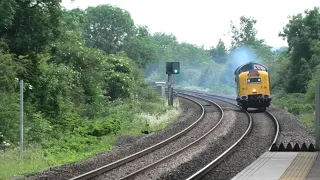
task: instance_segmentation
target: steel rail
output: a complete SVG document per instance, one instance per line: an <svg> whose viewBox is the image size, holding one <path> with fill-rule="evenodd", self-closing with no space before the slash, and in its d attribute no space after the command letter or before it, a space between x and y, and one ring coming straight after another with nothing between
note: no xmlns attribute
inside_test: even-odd
<svg viewBox="0 0 320 180"><path fill-rule="evenodd" d="M280 131L280 125L278 120L271 112L266 110L265 113L272 119L275 126L275 133L274 138L269 148L268 149L270 152L272 148L272 147L276 142L278 138ZM235 101L235 99L232 99L232 98L219 95L217 95L209 94L197 91L194 92L189 90L177 90L180 91L192 92L195 93L200 94L207 97L216 97L220 99L220 100L223 99L227 99L233 101Z"/></svg>
<svg viewBox="0 0 320 180"><path fill-rule="evenodd" d="M231 151L227 152L226 151L217 158L208 164L203 168L188 178L187 180L199 179L209 172L209 171L220 163L232 150L237 144L237 142L240 142L240 139L243 139L245 135L243 135L234 145L227 150L228 151L229 150ZM194 93L199 94L206 97L209 97L221 100L228 103L232 104L243 110L245 113L251 117L251 121L252 123L252 118L248 112L242 109L242 107L238 106L238 105L228 101L224 100L225 99L235 101L235 100L231 98L218 95L214 95L198 92L193 92ZM275 135L270 147L269 148L268 150L270 151L273 145L276 141L278 137L280 131L280 127L279 123L277 119L271 112L267 111L264 112L272 119L274 124L275 124ZM246 134L248 134L248 130L247 128ZM191 93L193 91L187 91Z"/></svg>
<svg viewBox="0 0 320 180"><path fill-rule="evenodd" d="M151 152L162 147L179 138L188 132L193 128L203 119L205 112L205 110L203 106L198 102L190 98L179 96L181 97L189 100L195 103L199 106L201 107L202 112L200 117L194 122L186 128L185 129L170 137L156 144L145 149L128 156L113 162L106 165L93 170L77 176L70 179L71 180L85 180L91 178L92 178L106 172L116 168L122 165L140 157L150 153Z"/></svg>
<svg viewBox="0 0 320 180"><path fill-rule="evenodd" d="M123 180L132 179L136 176L159 164L168 159L173 157L177 155L186 149L194 145L203 139L207 136L213 131L220 125L222 121L224 116L224 112L221 106L220 106L216 103L210 100L206 99L202 97L196 96L193 95L180 93L181 94L185 95L190 96L201 99L210 103L213 104L218 107L221 113L221 116L217 124L207 132L203 135L191 143L176 151L162 158L157 161L142 168L125 176L118 180Z"/></svg>
<svg viewBox="0 0 320 180"><path fill-rule="evenodd" d="M271 120L272 118L275 125L275 135L271 145L270 146L268 150L271 151L272 147L276 142L278 138L280 131L280 127L279 123L277 119L273 114L268 111L264 111L271 117Z"/></svg>
<svg viewBox="0 0 320 180"><path fill-rule="evenodd" d="M189 177L188 176L187 180L192 180L199 179L209 172L210 170L216 166L230 154L243 140L250 132L252 128L253 124L253 121L251 116L248 112L244 110L239 106L230 102L220 99L218 99L225 102L236 106L242 110L247 115L249 120L249 124L244 134L230 147L219 156L209 163L204 167Z"/></svg>

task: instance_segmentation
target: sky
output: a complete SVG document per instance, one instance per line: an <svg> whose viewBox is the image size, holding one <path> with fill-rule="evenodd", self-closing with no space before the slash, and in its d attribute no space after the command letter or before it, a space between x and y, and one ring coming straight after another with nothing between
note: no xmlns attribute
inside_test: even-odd
<svg viewBox="0 0 320 180"><path fill-rule="evenodd" d="M254 17L257 21L256 28L258 32L256 36L260 39L264 39L267 44L273 47L278 47L287 46L287 42L277 35L289 21L288 16L303 13L305 9L312 10L315 6L320 7L320 0L258 0L221 0L217 1L209 0L75 0L72 4L71 0L62 0L62 6L68 9L78 8L85 9L89 6L96 6L102 4L109 4L116 6L129 12L136 25L147 25L150 33L159 32L171 33L176 37L179 42L185 42L199 46L203 46L207 49L216 45L221 38L228 48L230 45L230 35L227 34L230 30L230 20L239 25L239 20L240 16Z"/></svg>

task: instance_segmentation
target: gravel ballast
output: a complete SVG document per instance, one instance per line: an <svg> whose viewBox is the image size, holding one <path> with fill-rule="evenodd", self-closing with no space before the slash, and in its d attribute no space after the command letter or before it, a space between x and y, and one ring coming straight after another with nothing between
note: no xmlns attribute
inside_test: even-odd
<svg viewBox="0 0 320 180"><path fill-rule="evenodd" d="M206 175L203 179L219 179L223 180L230 179L240 172L245 168L252 163L258 158L265 152L266 152L271 144L270 136L274 137L274 131L269 131L275 128L269 116L265 113L249 113L252 115L254 122L254 126L250 136L246 138L247 143L244 144L237 149L235 153L230 156L222 163L212 171ZM277 118L280 125L280 133L276 143L279 147L280 142L286 145L289 141L293 145L298 142L300 145L305 142L308 146L310 143L314 143L314 133L310 129L305 126L293 115L284 110L279 109L272 107L266 109L271 113ZM258 135L253 135L256 133Z"/></svg>
<svg viewBox="0 0 320 180"><path fill-rule="evenodd" d="M271 143L274 136L275 131L274 130L274 126L272 121L268 115L264 113L251 113L253 120L253 126L252 130L248 136L244 140L235 150L233 153L228 156L225 160L206 175L201 179L210 179L225 180L230 179L240 172L246 167L256 160L260 156L266 151L267 151Z"/></svg>
<svg viewBox="0 0 320 180"><path fill-rule="evenodd" d="M275 133L270 131L271 126L274 126L269 117L264 113L251 113L254 121L254 126L250 136L246 140L245 144L239 147L235 153L230 156L222 163L212 171L202 178L205 180L207 179L224 180L231 179L252 163L261 156L264 152L268 151L271 142L269 137ZM266 108L271 113L277 118L280 125L280 133L278 138L275 144L285 143L285 146L288 142L292 143L306 143L308 146L308 143L314 143L314 137L312 131L303 125L295 116L291 114L286 111L274 108ZM266 128L269 126L270 128Z"/></svg>
<svg viewBox="0 0 320 180"><path fill-rule="evenodd" d="M105 152L81 162L76 163L62 166L54 168L50 168L51 170L44 171L39 173L34 176L27 178L32 179L57 179L61 180L64 179L68 179L97 168L110 163L144 149L148 147L164 140L168 138L189 126L196 120L197 120L202 112L200 106L189 100L183 98L179 98L181 103L182 114L176 121L170 124L166 128L161 131L152 133L144 136L136 137L132 138L126 136L121 138L119 142L117 143L118 149Z"/></svg>
<svg viewBox="0 0 320 180"><path fill-rule="evenodd" d="M285 147L289 143L291 143L292 147L297 143L298 143L300 147L304 142L308 146L308 148L311 143L315 146L315 134L312 130L301 123L297 118L297 117L292 114L287 112L287 111L272 107L268 109L278 120L280 125L280 133L278 138L276 142L276 144L279 148L280 143L283 143Z"/></svg>
<svg viewBox="0 0 320 180"><path fill-rule="evenodd" d="M193 157L188 159L189 160L180 164L182 165L177 164L178 167L165 173L161 175L160 179L185 179L193 174L209 163L220 155L232 145L241 137L248 127L249 123L248 118L244 112L240 111L232 105L218 100L213 100L223 107L225 115L221 128L217 131L212 132L206 139L200 143L206 148L203 148L201 152L197 153L191 151L190 154L194 154ZM178 161L179 163L179 159L172 159L173 166ZM200 147L195 147L191 150L195 151ZM188 157L188 152L184 155ZM182 159L184 157L179 157ZM146 179L151 179L150 177Z"/></svg>
<svg viewBox="0 0 320 180"><path fill-rule="evenodd" d="M207 132L217 124L221 116L221 114L219 110L216 106L209 103L205 101L193 98L201 104L204 105L205 110L205 114L203 119L191 130L180 138L172 142L161 148L156 150L149 154L132 161L126 164L104 174L94 179L101 179L105 180L112 179L118 179L133 172L142 168L182 148L191 143L200 137Z"/></svg>

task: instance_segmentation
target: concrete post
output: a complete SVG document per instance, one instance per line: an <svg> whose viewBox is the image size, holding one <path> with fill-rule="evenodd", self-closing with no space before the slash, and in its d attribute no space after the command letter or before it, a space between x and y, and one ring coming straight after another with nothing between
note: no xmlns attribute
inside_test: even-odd
<svg viewBox="0 0 320 180"><path fill-rule="evenodd" d="M23 143L24 145L23 138L24 140L23 135L23 128L24 130L23 125L23 81L24 80L20 79L20 156L23 160L23 152L24 148Z"/></svg>
<svg viewBox="0 0 320 180"><path fill-rule="evenodd" d="M319 151L320 151L320 84L317 84L316 87L315 94L316 100L315 104L316 103L315 111L316 115L315 123L316 127L315 130L316 128L316 135L315 140L316 150Z"/></svg>

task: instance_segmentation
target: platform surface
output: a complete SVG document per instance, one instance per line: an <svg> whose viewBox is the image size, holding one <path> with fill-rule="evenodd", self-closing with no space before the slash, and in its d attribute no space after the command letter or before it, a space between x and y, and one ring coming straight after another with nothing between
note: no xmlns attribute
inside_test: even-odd
<svg viewBox="0 0 320 180"><path fill-rule="evenodd" d="M265 152L255 161L242 171L235 176L232 180L320 180L320 155L318 155L318 152Z"/></svg>

